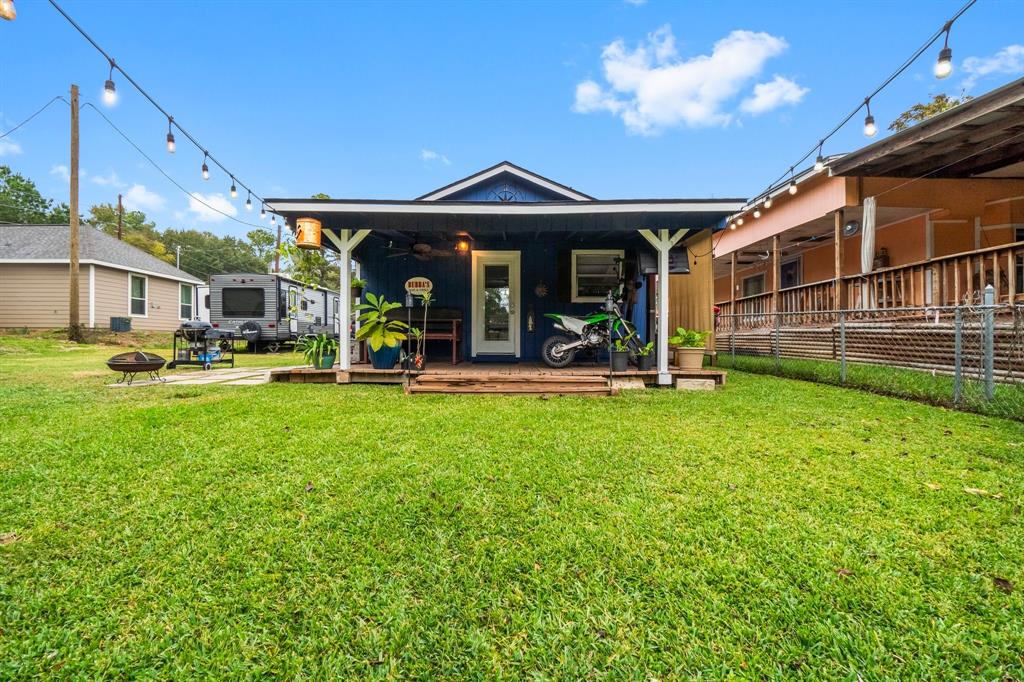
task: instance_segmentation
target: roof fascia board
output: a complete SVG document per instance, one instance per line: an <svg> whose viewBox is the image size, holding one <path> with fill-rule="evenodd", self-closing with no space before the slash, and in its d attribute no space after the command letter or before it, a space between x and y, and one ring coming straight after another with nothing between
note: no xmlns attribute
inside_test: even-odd
<svg viewBox="0 0 1024 682"><path fill-rule="evenodd" d="M147 275L153 277L200 285L205 283L197 278L186 278L112 263L91 259L80 259L80 265L94 265L124 271ZM0 258L0 264L69 264L69 259L32 259Z"/></svg>
<svg viewBox="0 0 1024 682"><path fill-rule="evenodd" d="M326 214L361 213L444 215L568 215L603 214L729 212L741 210L744 200L710 200L692 202L650 201L608 202L583 202L567 204L482 202L467 204L462 203L384 202L380 203L338 202L311 203L304 201L278 201L273 204L276 212L302 212Z"/></svg>
<svg viewBox="0 0 1024 682"><path fill-rule="evenodd" d="M543 188L576 201L592 201L591 197L577 192L559 184L503 161L503 163L423 196L416 200L425 201L435 201L459 192L496 176L502 173L507 172Z"/></svg>

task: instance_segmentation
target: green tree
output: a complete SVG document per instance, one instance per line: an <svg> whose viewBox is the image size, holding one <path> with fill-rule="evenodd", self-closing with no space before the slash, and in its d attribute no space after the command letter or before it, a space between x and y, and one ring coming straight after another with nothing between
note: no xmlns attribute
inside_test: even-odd
<svg viewBox="0 0 1024 682"><path fill-rule="evenodd" d="M55 204L53 200L44 198L38 190L34 182L11 170L10 166L0 165L0 221L7 223L42 224L68 224L70 219L69 206L64 203Z"/></svg>
<svg viewBox="0 0 1024 682"><path fill-rule="evenodd" d="M125 211L122 217L122 239L127 243L169 263L175 263L175 255L164 243L161 235L154 222L148 220L144 212L140 211ZM117 236L118 228L117 209L110 203L94 205L90 209L90 224L111 236Z"/></svg>
<svg viewBox="0 0 1024 682"><path fill-rule="evenodd" d="M262 262L264 266L268 265L274 256L276 247L276 237L268 230L262 228L258 228L248 232L246 236L248 240L249 246L254 256Z"/></svg>
<svg viewBox="0 0 1024 682"><path fill-rule="evenodd" d="M973 99L970 95L963 95L959 98L952 98L945 94L936 94L928 103L917 103L904 112L888 126L889 130L899 132L931 117Z"/></svg>
<svg viewBox="0 0 1024 682"><path fill-rule="evenodd" d="M262 273L267 271L266 263L255 255L249 242L235 237L219 237L207 231L167 229L162 232L162 239L170 253L174 253L177 246L181 248L180 268L200 279L207 280L211 274L240 273Z"/></svg>

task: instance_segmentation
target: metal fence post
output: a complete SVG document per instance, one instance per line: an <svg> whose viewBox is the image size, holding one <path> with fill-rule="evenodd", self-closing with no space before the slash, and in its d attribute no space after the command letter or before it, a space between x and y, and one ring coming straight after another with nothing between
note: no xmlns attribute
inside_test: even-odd
<svg viewBox="0 0 1024 682"><path fill-rule="evenodd" d="M962 307L957 305L954 312L954 370L953 393L953 401L954 405L959 406L962 396Z"/></svg>
<svg viewBox="0 0 1024 682"><path fill-rule="evenodd" d="M738 327L738 319L734 312L732 316L732 330L730 347L731 345L731 359L732 367L735 368L736 362L736 335Z"/></svg>
<svg viewBox="0 0 1024 682"><path fill-rule="evenodd" d="M847 376L846 353L846 318L845 311L840 310L839 314L840 340L840 383L845 385Z"/></svg>
<svg viewBox="0 0 1024 682"><path fill-rule="evenodd" d="M991 284L986 286L984 293L983 324L983 339L985 394L987 400L992 400L994 396L994 322L995 314L994 289Z"/></svg>
<svg viewBox="0 0 1024 682"><path fill-rule="evenodd" d="M779 372L781 368L780 353L780 339L781 313L775 312L774 352L776 372Z"/></svg>

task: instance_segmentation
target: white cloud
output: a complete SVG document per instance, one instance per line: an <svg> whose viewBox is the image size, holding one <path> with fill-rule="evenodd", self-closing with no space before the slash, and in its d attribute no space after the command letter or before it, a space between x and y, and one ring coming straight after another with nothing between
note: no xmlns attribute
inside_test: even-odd
<svg viewBox="0 0 1024 682"><path fill-rule="evenodd" d="M451 164L450 160L444 155L432 150L426 149L422 149L420 155L421 160L425 162L438 162L446 166L452 165Z"/></svg>
<svg viewBox="0 0 1024 682"><path fill-rule="evenodd" d="M784 105L797 105L809 91L791 80L776 74L770 82L755 84L753 91L753 95L743 100L740 106L742 111L755 115L767 112Z"/></svg>
<svg viewBox="0 0 1024 682"><path fill-rule="evenodd" d="M55 165L49 171L50 175L55 177L65 182L70 182L70 175L69 168L65 165Z"/></svg>
<svg viewBox="0 0 1024 682"><path fill-rule="evenodd" d="M784 39L767 33L737 30L715 43L711 54L682 59L676 50L675 37L669 24L652 33L633 50L629 50L622 39L615 40L602 50L602 63L607 89L593 80L584 81L577 85L573 110L580 113L606 111L621 118L630 133L653 135L673 126L703 127L715 125L724 126L733 121L733 114L723 109L762 69L767 60L781 54L789 46Z"/></svg>
<svg viewBox="0 0 1024 682"><path fill-rule="evenodd" d="M22 149L19 143L12 140L0 139L0 157L17 155L22 153Z"/></svg>
<svg viewBox="0 0 1024 682"><path fill-rule="evenodd" d="M233 217L237 215L237 209L229 199L220 193L205 195L193 192L189 199L189 212L200 222L216 223L226 220L229 216Z"/></svg>
<svg viewBox="0 0 1024 682"><path fill-rule="evenodd" d="M1014 44L1006 47L988 57L980 57L972 56L965 59L962 64L962 70L967 76L962 85L965 90L972 88L978 81L987 76L995 74L1006 74L1013 75L1024 73L1024 45Z"/></svg>
<svg viewBox="0 0 1024 682"><path fill-rule="evenodd" d="M153 211L162 209L166 203L165 199L155 192L148 190L143 184L134 184L123 196L123 202L127 210L148 210Z"/></svg>
<svg viewBox="0 0 1024 682"><path fill-rule="evenodd" d="M122 188L127 186L127 184L121 181L116 172L112 171L108 176L101 176L95 175L91 177L92 182L101 186L108 187Z"/></svg>

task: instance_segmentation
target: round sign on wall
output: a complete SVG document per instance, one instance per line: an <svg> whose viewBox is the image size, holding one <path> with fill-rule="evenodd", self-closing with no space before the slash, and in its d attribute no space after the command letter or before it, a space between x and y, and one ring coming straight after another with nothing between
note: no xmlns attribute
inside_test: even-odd
<svg viewBox="0 0 1024 682"><path fill-rule="evenodd" d="M405 289L409 294L418 295L432 291L433 284L427 277L414 277L409 279L405 283Z"/></svg>

